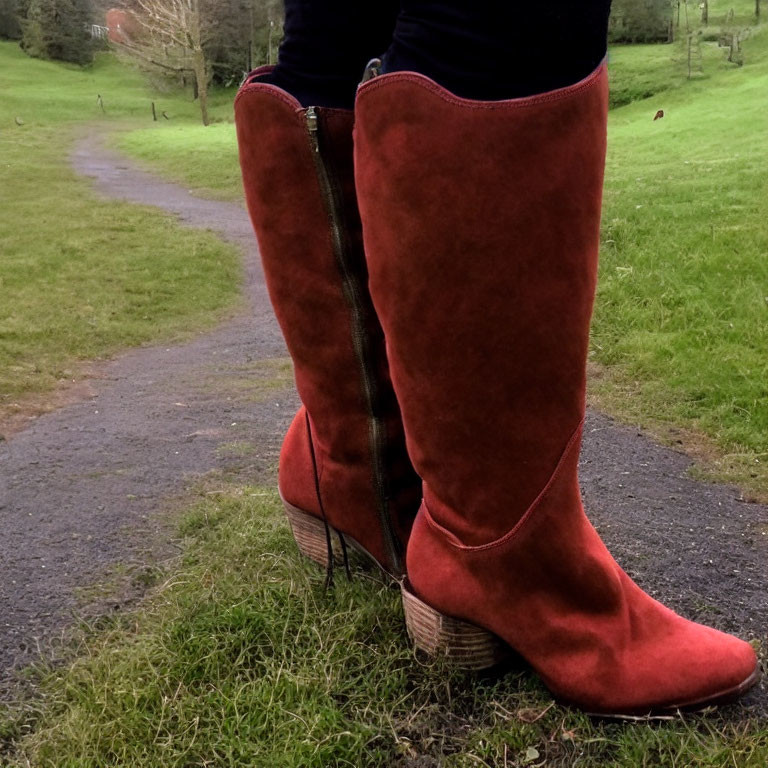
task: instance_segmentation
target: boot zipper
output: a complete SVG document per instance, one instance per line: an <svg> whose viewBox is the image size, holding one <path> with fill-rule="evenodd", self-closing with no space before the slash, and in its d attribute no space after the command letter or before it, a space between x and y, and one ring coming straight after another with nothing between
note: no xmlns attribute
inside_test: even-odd
<svg viewBox="0 0 768 768"><path fill-rule="evenodd" d="M341 196L337 183L322 154L319 118L315 106L306 109L306 122L315 166L331 229L333 251L342 279L342 290L351 313L351 328L353 344L360 369L366 407L368 412L369 440L372 460L375 491L378 503L378 511L386 546L392 566L395 570L402 571L401 556L389 516L387 484L385 465L385 428L375 409L378 399L378 390L368 335L365 330L365 312L361 298L363 289L349 262L348 245L341 222Z"/></svg>

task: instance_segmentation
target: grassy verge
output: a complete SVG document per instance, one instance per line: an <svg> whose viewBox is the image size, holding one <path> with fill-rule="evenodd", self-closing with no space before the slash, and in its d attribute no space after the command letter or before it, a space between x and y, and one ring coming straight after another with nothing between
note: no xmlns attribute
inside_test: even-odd
<svg viewBox="0 0 768 768"><path fill-rule="evenodd" d="M646 45L619 45L611 47L608 57L610 84L610 104L613 108L651 97L655 95L682 85L684 81L682 74L675 73L673 58L675 49L668 44L650 44Z"/></svg>
<svg viewBox="0 0 768 768"><path fill-rule="evenodd" d="M141 128L117 135L117 147L141 162L148 168L160 171L164 177L187 185L198 193L216 199L243 203L243 195L234 124L230 122L223 122L206 127L191 124L159 125Z"/></svg>
<svg viewBox="0 0 768 768"><path fill-rule="evenodd" d="M336 587L324 593L320 571L298 560L275 494L259 488L207 489L184 521L185 553L140 612L111 619L108 628L84 639L78 660L69 668L41 673L41 698L0 716L0 736L5 742L5 768L99 768L122 765L134 768L176 768L212 765L248 768L353 766L357 768L454 768L476 766L549 766L690 768L763 767L768 761L768 731L735 708L716 718L687 717L649 726L590 722L586 717L555 705L529 673L513 670L502 677L485 679L454 672L413 657L404 633L397 592L370 579L338 577Z"/></svg>
<svg viewBox="0 0 768 768"><path fill-rule="evenodd" d="M189 186L202 194L218 199L242 202L242 190L234 125L229 120L204 128L186 120L145 126L117 136L118 148L169 178ZM673 59L679 53L678 48L667 45L648 45L644 46L617 46L611 50L609 60L611 75L611 106L618 106L655 95L684 85L687 81L682 69Z"/></svg>
<svg viewBox="0 0 768 768"><path fill-rule="evenodd" d="M237 154L235 130L230 117L207 128L193 124L187 119L148 125L120 134L117 138L118 148L169 178L189 186L202 194L229 201L242 201L242 188ZM666 45L646 45L642 46L616 46L610 50L609 65L611 76L611 105L615 107L640 99L648 98L664 91L683 86L687 81L683 70L674 59L680 53L677 47ZM719 62L722 57L719 53L710 53L708 57Z"/></svg>
<svg viewBox="0 0 768 768"><path fill-rule="evenodd" d="M702 7L681 3L677 8L681 15L673 14L673 21L675 42L671 44L619 45L611 47L608 58L611 78L610 103L613 108L656 96L665 92L687 86L691 80L707 80L734 66L727 58L727 50L717 44L732 32L738 32L741 38L747 39L756 29L753 0L709 0L709 22L702 24ZM691 37L689 73L688 37L690 32Z"/></svg>
<svg viewBox="0 0 768 768"><path fill-rule="evenodd" d="M210 234L181 228L171 218L154 209L108 201L93 193L88 182L74 175L67 161L75 124L82 119L100 120L106 125L147 111L150 99L137 75L107 58L90 71L29 59L9 43L0 43L0 90L3 94L2 129L0 133L0 189L4 189L0 227L3 257L0 263L0 419L21 409L25 398L50 391L61 379L71 379L79 360L89 360L111 354L121 348L160 338L177 338L213 324L236 301L240 279L239 254ZM95 96L101 95L107 113L102 113Z"/></svg>

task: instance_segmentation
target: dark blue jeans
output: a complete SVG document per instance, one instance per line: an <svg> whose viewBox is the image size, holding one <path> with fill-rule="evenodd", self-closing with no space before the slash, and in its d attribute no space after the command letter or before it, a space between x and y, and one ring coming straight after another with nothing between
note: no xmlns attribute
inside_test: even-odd
<svg viewBox="0 0 768 768"><path fill-rule="evenodd" d="M366 3L359 0L286 0L285 35L272 81L298 98L306 106L352 107L357 84L369 58L383 57L385 72L409 70L422 73L459 96L485 100L506 99L538 93L574 83L595 69L605 55L610 0L550 0L540 3L520 3L513 0L375 0Z"/></svg>

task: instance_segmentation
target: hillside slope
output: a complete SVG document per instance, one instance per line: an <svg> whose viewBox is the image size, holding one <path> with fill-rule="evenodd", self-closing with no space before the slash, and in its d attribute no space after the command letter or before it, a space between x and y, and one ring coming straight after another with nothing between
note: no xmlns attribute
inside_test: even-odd
<svg viewBox="0 0 768 768"><path fill-rule="evenodd" d="M706 79L612 111L605 193L601 278L593 330L593 359L609 368L607 376L594 381L594 393L624 416L648 424L675 424L704 433L728 454L719 467L738 479L767 488L768 430L768 222L765 212L768 147L766 140L766 96L768 92L768 35L764 30L744 43L745 66L721 71ZM664 118L652 120L658 109L664 109Z"/></svg>

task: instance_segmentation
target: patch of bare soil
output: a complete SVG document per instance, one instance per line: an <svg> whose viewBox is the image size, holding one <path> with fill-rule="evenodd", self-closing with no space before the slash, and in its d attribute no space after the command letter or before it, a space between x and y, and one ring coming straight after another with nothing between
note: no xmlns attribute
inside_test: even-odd
<svg viewBox="0 0 768 768"><path fill-rule="evenodd" d="M76 366L77 370L72 372L73 378L62 379L55 390L42 394L37 393L20 396L13 401L0 404L0 442L25 429L40 416L94 396L95 392L90 380L99 376L99 367L97 363L84 363Z"/></svg>

